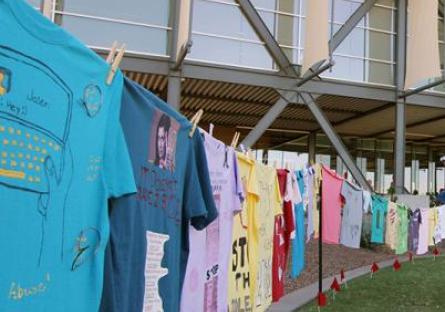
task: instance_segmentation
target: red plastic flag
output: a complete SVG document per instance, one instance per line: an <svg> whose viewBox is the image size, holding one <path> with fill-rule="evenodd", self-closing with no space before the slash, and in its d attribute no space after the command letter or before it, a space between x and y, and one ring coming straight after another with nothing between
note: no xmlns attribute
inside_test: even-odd
<svg viewBox="0 0 445 312"><path fill-rule="evenodd" d="M341 269L340 276L340 278L342 283L345 278L345 274L343 269Z"/></svg>
<svg viewBox="0 0 445 312"><path fill-rule="evenodd" d="M324 293L320 292L318 295L318 305L319 307L323 307L326 306L327 302L327 301L326 297Z"/></svg>
<svg viewBox="0 0 445 312"><path fill-rule="evenodd" d="M334 279L330 287L331 290L338 292L340 292L341 288L340 289L340 285L335 277L334 278Z"/></svg>
<svg viewBox="0 0 445 312"><path fill-rule="evenodd" d="M393 267L395 271L396 271L400 270L401 266L401 265L397 258L396 258L393 264Z"/></svg>
<svg viewBox="0 0 445 312"><path fill-rule="evenodd" d="M433 255L435 256L438 256L440 253L437 247L435 247L433 251Z"/></svg>

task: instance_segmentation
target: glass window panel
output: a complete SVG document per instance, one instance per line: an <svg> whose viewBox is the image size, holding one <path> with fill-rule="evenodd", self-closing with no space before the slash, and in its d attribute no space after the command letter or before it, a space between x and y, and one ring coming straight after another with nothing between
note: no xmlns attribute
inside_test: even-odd
<svg viewBox="0 0 445 312"><path fill-rule="evenodd" d="M364 80L364 60L351 58L335 55L334 54L334 59L336 63L333 67L332 72L327 71L322 75L323 77L336 78L345 80L362 81Z"/></svg>
<svg viewBox="0 0 445 312"><path fill-rule="evenodd" d="M378 4L384 5L387 6L395 8L393 7L395 7L394 0L378 0L377 3Z"/></svg>
<svg viewBox="0 0 445 312"><path fill-rule="evenodd" d="M278 11L292 14L297 14L299 13L299 9L300 1L298 0L278 0L277 3L277 9Z"/></svg>
<svg viewBox="0 0 445 312"><path fill-rule="evenodd" d="M242 16L239 8L235 6L227 5L201 0L195 0L193 10L193 31L197 31L211 34L215 34L240 38L249 38L242 33L241 22ZM257 39L256 34L252 39Z"/></svg>
<svg viewBox="0 0 445 312"><path fill-rule="evenodd" d="M379 7L373 7L370 11L368 15L368 19L369 27L381 30L390 31L392 31L393 28L392 11L393 10L385 8Z"/></svg>
<svg viewBox="0 0 445 312"><path fill-rule="evenodd" d="M241 17L241 33L243 36L243 38L246 38L260 41L255 31L243 14ZM274 35L275 33L274 27L275 23L275 14L269 12L259 11L259 13L261 17L266 24L270 32ZM225 21L224 25L228 22L226 21Z"/></svg>
<svg viewBox="0 0 445 312"><path fill-rule="evenodd" d="M336 50L335 53L348 55L360 57L365 57L365 29L355 28L345 39ZM335 31L341 27L337 26L336 25Z"/></svg>
<svg viewBox="0 0 445 312"><path fill-rule="evenodd" d="M104 47L111 47L112 43L116 40L120 42L125 42L127 46L127 50L165 55L167 46L167 31L148 27L129 25L83 18L68 16L63 16L62 22L62 26L70 32L79 38L88 45Z"/></svg>
<svg viewBox="0 0 445 312"><path fill-rule="evenodd" d="M252 4L257 8L267 9L271 10L275 10L276 8L276 1L274 0L251 0Z"/></svg>
<svg viewBox="0 0 445 312"><path fill-rule="evenodd" d="M264 46L259 44L255 44L215 37L193 34L193 46L190 55L190 59L195 59L221 63L235 65L271 69L273 64L272 60Z"/></svg>
<svg viewBox="0 0 445 312"><path fill-rule="evenodd" d="M394 66L389 64L382 63L378 62L370 61L368 63L369 72L368 77L368 81L376 83L392 85L394 80L393 73Z"/></svg>
<svg viewBox="0 0 445 312"><path fill-rule="evenodd" d="M169 11L170 1L148 0L127 0L124 2L120 0L64 0L63 3L64 11L79 13L103 17L123 19L130 21L158 25L163 26L167 26L169 22Z"/></svg>
<svg viewBox="0 0 445 312"><path fill-rule="evenodd" d="M369 54L369 58L388 61L392 61L392 53L394 36L387 34L373 31L369 31L369 49L368 47Z"/></svg>
<svg viewBox="0 0 445 312"><path fill-rule="evenodd" d="M278 43L290 46L297 45L297 40L295 33L299 34L298 33L298 19L292 16L277 14L277 32L276 36Z"/></svg>

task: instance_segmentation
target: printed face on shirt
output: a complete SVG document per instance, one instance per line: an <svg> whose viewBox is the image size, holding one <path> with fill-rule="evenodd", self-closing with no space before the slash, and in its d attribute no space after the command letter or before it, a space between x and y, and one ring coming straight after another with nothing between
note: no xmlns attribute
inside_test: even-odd
<svg viewBox="0 0 445 312"><path fill-rule="evenodd" d="M157 167L171 171L174 171L175 165L175 158L177 134L179 129L179 124L172 118L160 111L155 111L153 118L150 140L149 157L148 161L152 163Z"/></svg>

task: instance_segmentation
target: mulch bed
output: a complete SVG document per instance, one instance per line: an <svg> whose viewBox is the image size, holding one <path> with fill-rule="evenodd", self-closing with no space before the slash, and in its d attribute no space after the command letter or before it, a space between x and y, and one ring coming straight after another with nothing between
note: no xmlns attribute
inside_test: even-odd
<svg viewBox="0 0 445 312"><path fill-rule="evenodd" d="M363 248L357 249L348 248L341 245L333 245L323 244L323 278L331 276L335 274L339 274L342 268L344 272L365 266L370 265L374 262L378 262L395 258L394 253L382 245L367 249ZM286 294L298 289L306 286L318 281L318 240L311 240L305 247L305 269L297 279L293 280L288 276L285 287ZM439 247L441 254L445 254L445 245L443 242Z"/></svg>

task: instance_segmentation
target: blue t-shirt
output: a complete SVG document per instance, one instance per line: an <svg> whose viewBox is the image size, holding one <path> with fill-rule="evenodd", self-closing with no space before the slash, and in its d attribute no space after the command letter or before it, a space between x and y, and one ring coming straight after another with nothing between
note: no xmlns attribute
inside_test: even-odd
<svg viewBox="0 0 445 312"><path fill-rule="evenodd" d="M138 189L138 194L113 201L111 205L111 234L109 247L107 251L105 282L101 311L105 312L138 311L179 311L180 296L189 252L188 229L189 222L197 229L203 229L217 217L217 211L214 203L203 142L197 129L192 139L188 136L191 126L189 121L151 93L128 79L125 84L121 114L121 120L128 146Z"/></svg>
<svg viewBox="0 0 445 312"><path fill-rule="evenodd" d="M123 80L119 71L110 87L104 82L110 67L102 59L62 29L52 23L22 0L0 0L0 16L2 33L0 37L0 284L0 311L97 311L102 293L104 253L109 233L107 200L136 190L129 157L119 121L119 117Z"/></svg>
<svg viewBox="0 0 445 312"><path fill-rule="evenodd" d="M388 201L384 198L379 196L373 195L372 198L372 214L371 237L371 243L384 243L384 235L385 231L386 217L388 206Z"/></svg>
<svg viewBox="0 0 445 312"><path fill-rule="evenodd" d="M296 228L296 237L292 241L292 253L291 276L292 278L296 278L300 275L304 268L305 250L305 232L304 203L303 201L293 206L295 210ZM304 172L301 170L295 172L296 174L299 190L302 196L305 193Z"/></svg>

